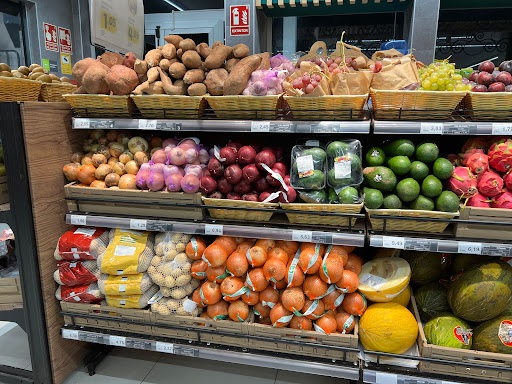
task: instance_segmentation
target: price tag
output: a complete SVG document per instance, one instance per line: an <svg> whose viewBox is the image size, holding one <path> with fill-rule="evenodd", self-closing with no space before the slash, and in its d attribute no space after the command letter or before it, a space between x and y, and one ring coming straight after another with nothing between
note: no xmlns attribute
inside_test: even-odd
<svg viewBox="0 0 512 384"><path fill-rule="evenodd" d="M147 221L145 220L130 219L130 229L139 230L146 230L147 226Z"/></svg>
<svg viewBox="0 0 512 384"><path fill-rule="evenodd" d="M157 127L157 120L153 120L139 119L139 129L150 130L155 130Z"/></svg>
<svg viewBox="0 0 512 384"><path fill-rule="evenodd" d="M109 13L105 10L101 8L100 17L100 24L101 28L113 34L116 33L117 29L117 18L113 15Z"/></svg>
<svg viewBox="0 0 512 384"><path fill-rule="evenodd" d="M113 346L126 347L126 338L121 336L116 336L110 335L109 338L109 344Z"/></svg>
<svg viewBox="0 0 512 384"><path fill-rule="evenodd" d="M79 340L79 331L77 330L62 329L62 337L66 339Z"/></svg>
<svg viewBox="0 0 512 384"><path fill-rule="evenodd" d="M174 351L174 347L173 344L169 343L161 342L156 342L156 351L159 352L170 353L171 355Z"/></svg>
<svg viewBox="0 0 512 384"><path fill-rule="evenodd" d="M512 123L492 123L492 135L507 135L512 134Z"/></svg>
<svg viewBox="0 0 512 384"><path fill-rule="evenodd" d="M297 165L297 170L299 178L301 178L313 175L314 171L314 163L312 155L308 155L304 156L300 156L295 159L295 161Z"/></svg>
<svg viewBox="0 0 512 384"><path fill-rule="evenodd" d="M88 216L75 215L71 215L71 224L74 225L86 225L87 217Z"/></svg>
<svg viewBox="0 0 512 384"><path fill-rule="evenodd" d="M140 36L138 29L129 25L128 28L128 38L132 43L136 44L139 42Z"/></svg>
<svg viewBox="0 0 512 384"><path fill-rule="evenodd" d="M293 230L292 233L292 241L307 242L312 242L312 233L311 231L307 231Z"/></svg>
<svg viewBox="0 0 512 384"><path fill-rule="evenodd" d="M381 372L376 372L376 383L381 384L397 384L398 380L397 374L393 374Z"/></svg>
<svg viewBox="0 0 512 384"><path fill-rule="evenodd" d="M90 128L90 119L86 118L75 118L73 121L73 128L80 129L86 129Z"/></svg>
<svg viewBox="0 0 512 384"><path fill-rule="evenodd" d="M270 122L268 121L252 121L251 124L251 132L269 132L270 130Z"/></svg>
<svg viewBox="0 0 512 384"><path fill-rule="evenodd" d="M219 236L223 235L223 226L221 225L217 225L205 224L205 235L215 235Z"/></svg>
<svg viewBox="0 0 512 384"><path fill-rule="evenodd" d="M423 134L443 134L443 123L438 123L422 122L420 125L420 133Z"/></svg>
<svg viewBox="0 0 512 384"><path fill-rule="evenodd" d="M482 252L482 245L481 243L467 242L459 242L458 245L458 253L471 254L481 254Z"/></svg>
<svg viewBox="0 0 512 384"><path fill-rule="evenodd" d="M383 236L383 247L386 248L404 249L405 243L405 239L400 237Z"/></svg>

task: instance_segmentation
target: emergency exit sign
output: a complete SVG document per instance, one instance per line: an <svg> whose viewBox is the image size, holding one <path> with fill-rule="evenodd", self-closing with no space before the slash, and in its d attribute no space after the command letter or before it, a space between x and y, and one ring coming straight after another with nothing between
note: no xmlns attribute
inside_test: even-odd
<svg viewBox="0 0 512 384"><path fill-rule="evenodd" d="M233 6L230 6L230 32L231 36L246 35L250 35L249 24L249 5L237 5Z"/></svg>

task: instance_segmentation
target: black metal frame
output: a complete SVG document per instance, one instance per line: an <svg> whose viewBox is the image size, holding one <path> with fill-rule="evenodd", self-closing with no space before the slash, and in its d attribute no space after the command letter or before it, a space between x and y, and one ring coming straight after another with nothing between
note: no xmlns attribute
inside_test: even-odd
<svg viewBox="0 0 512 384"><path fill-rule="evenodd" d="M30 348L30 354L32 363L32 372L21 370L14 370L9 367L0 366L0 380L14 382L33 382L39 384L47 384L52 382L52 378L47 336L47 329L45 320L38 259L32 210L32 204L26 164L25 148L20 108L19 103L0 103L0 134L3 144L8 188L10 199L10 211L3 212L0 218L5 220L13 231L16 239L16 252L20 275L23 303L24 320Z"/></svg>

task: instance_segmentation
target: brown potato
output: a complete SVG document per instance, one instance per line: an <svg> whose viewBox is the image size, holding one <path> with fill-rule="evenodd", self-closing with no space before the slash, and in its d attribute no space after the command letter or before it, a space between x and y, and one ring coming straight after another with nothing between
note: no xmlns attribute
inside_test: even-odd
<svg viewBox="0 0 512 384"><path fill-rule="evenodd" d="M228 73L225 68L212 69L209 73L208 73L204 82L206 86L208 91L211 95L218 96L223 95L223 90L225 81L228 77Z"/></svg>
<svg viewBox="0 0 512 384"><path fill-rule="evenodd" d="M148 72L148 67L146 61L137 59L134 64L134 69L138 75L143 75Z"/></svg>
<svg viewBox="0 0 512 384"><path fill-rule="evenodd" d="M163 69L164 71L168 71L169 68L171 63L169 59L162 59L159 64L159 67Z"/></svg>
<svg viewBox="0 0 512 384"><path fill-rule="evenodd" d="M159 78L159 73L157 69L158 67L153 67L148 70L147 75L149 83L153 83L153 82L158 80Z"/></svg>
<svg viewBox="0 0 512 384"><path fill-rule="evenodd" d="M220 45L215 47L205 61L205 64L208 69L213 69L220 68L224 63L229 55L232 51L232 48L224 45Z"/></svg>
<svg viewBox="0 0 512 384"><path fill-rule="evenodd" d="M194 50L190 50L184 52L181 59L183 63L187 68L192 69L200 68L201 64L201 58L199 54Z"/></svg>
<svg viewBox="0 0 512 384"><path fill-rule="evenodd" d="M241 59L246 57L249 56L250 50L248 46L244 44L238 44L234 46L233 49L234 58Z"/></svg>
<svg viewBox="0 0 512 384"><path fill-rule="evenodd" d="M184 74L183 80L186 85L189 85L195 83L201 83L205 80L205 76L203 70L199 69L191 69Z"/></svg>
<svg viewBox="0 0 512 384"><path fill-rule="evenodd" d="M180 47L177 51L176 57L177 55L178 60L181 60L182 58L182 56L184 52Z"/></svg>
<svg viewBox="0 0 512 384"><path fill-rule="evenodd" d="M178 49L180 43L183 39L181 36L177 35L168 35L164 37L164 39L166 42L174 45L176 49Z"/></svg>
<svg viewBox="0 0 512 384"><path fill-rule="evenodd" d="M158 49L153 49L148 52L145 56L145 61L146 61L149 68L156 67L159 63L162 58L163 58L162 51Z"/></svg>
<svg viewBox="0 0 512 384"><path fill-rule="evenodd" d="M169 74L175 79L182 79L185 74L187 70L184 64L179 62L176 62L170 66L169 69Z"/></svg>
<svg viewBox="0 0 512 384"><path fill-rule="evenodd" d="M208 44L203 42L196 46L196 50L200 55L203 59L206 59L208 57L212 50L208 45Z"/></svg>
<svg viewBox="0 0 512 384"><path fill-rule="evenodd" d="M224 45L224 43L220 41L215 41L212 46L212 49L216 48L217 46Z"/></svg>
<svg viewBox="0 0 512 384"><path fill-rule="evenodd" d="M240 60L240 59L233 58L228 60L227 61L224 66L224 67L229 74L233 68Z"/></svg>
<svg viewBox="0 0 512 384"><path fill-rule="evenodd" d="M241 60L234 67L226 80L224 84L223 95L240 95L243 91L247 85L249 79L252 73L261 65L262 59L261 55L253 55L245 58Z"/></svg>
<svg viewBox="0 0 512 384"><path fill-rule="evenodd" d="M188 38L183 40L179 42L179 48L182 49L183 52L190 50L195 50L196 46L195 42L192 39Z"/></svg>
<svg viewBox="0 0 512 384"><path fill-rule="evenodd" d="M202 96L206 94L206 88L205 84L201 83L194 83L188 87L187 92L189 96Z"/></svg>
<svg viewBox="0 0 512 384"><path fill-rule="evenodd" d="M164 58L167 59L172 59L176 57L176 48L173 44L169 43L164 46L163 45L162 51L161 49Z"/></svg>

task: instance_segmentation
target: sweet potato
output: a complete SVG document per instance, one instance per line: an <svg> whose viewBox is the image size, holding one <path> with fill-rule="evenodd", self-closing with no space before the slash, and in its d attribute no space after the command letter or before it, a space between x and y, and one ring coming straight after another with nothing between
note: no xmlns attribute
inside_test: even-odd
<svg viewBox="0 0 512 384"><path fill-rule="evenodd" d="M145 61L146 61L149 68L156 67L159 63L162 58L163 58L162 51L158 49L149 50L145 57Z"/></svg>
<svg viewBox="0 0 512 384"><path fill-rule="evenodd" d="M180 43L183 39L181 36L177 35L168 35L164 37L164 39L166 42L174 45L176 49L178 49Z"/></svg>
<svg viewBox="0 0 512 384"><path fill-rule="evenodd" d="M105 77L109 68L104 65L93 65L86 71L82 79L82 87L85 92L89 94L105 94L109 92L109 88L105 81Z"/></svg>
<svg viewBox="0 0 512 384"><path fill-rule="evenodd" d="M99 56L98 56L97 60L99 61L110 68L111 67L115 65L122 65L123 61L123 56L118 53L112 52L106 52Z"/></svg>
<svg viewBox="0 0 512 384"><path fill-rule="evenodd" d="M137 95L148 94L163 94L165 93L163 87L163 85L161 81L157 81L151 84L150 83L146 81L133 90L133 94Z"/></svg>
<svg viewBox="0 0 512 384"><path fill-rule="evenodd" d="M241 59L246 57L249 56L250 50L248 46L244 44L238 44L233 47L233 52L234 58Z"/></svg>
<svg viewBox="0 0 512 384"><path fill-rule="evenodd" d="M195 42L191 39L189 38L187 38L179 42L179 48L182 49L183 52L190 50L195 50L196 46Z"/></svg>
<svg viewBox="0 0 512 384"><path fill-rule="evenodd" d="M200 83L204 81L205 80L205 76L203 70L199 69L191 69L184 74L183 80L186 85L189 85L195 83Z"/></svg>
<svg viewBox="0 0 512 384"><path fill-rule="evenodd" d="M198 52L203 59L206 59L211 52L212 50L208 45L208 44L203 42L203 43L198 44L196 47L196 52Z"/></svg>
<svg viewBox="0 0 512 384"><path fill-rule="evenodd" d="M231 58L233 59L229 59L225 64L224 67L229 74L233 68L240 60L241 59Z"/></svg>
<svg viewBox="0 0 512 384"><path fill-rule="evenodd" d="M108 87L114 95L128 95L136 88L139 83L138 77L135 71L123 65L114 65L110 69L105 76L105 81Z"/></svg>
<svg viewBox="0 0 512 384"><path fill-rule="evenodd" d="M187 68L192 69L200 68L201 64L201 58L199 54L194 50L189 50L184 52L181 59L183 63Z"/></svg>
<svg viewBox="0 0 512 384"><path fill-rule="evenodd" d="M224 84L223 95L237 95L241 94L247 85L249 79L252 73L261 65L262 59L261 55L253 55L245 58L241 60L236 64L229 75Z"/></svg>
<svg viewBox="0 0 512 384"><path fill-rule="evenodd" d="M224 43L220 41L215 41L212 46L212 50L213 49L218 46L223 45L224 45Z"/></svg>
<svg viewBox="0 0 512 384"><path fill-rule="evenodd" d="M103 65L103 64L96 60L92 58L86 58L75 63L72 70L72 74L75 80L76 80L79 87L81 86L83 77L88 69L92 66L97 65Z"/></svg>
<svg viewBox="0 0 512 384"><path fill-rule="evenodd" d="M142 75L146 74L148 69L148 68L147 64L145 60L141 60L137 59L134 64L134 69L137 74Z"/></svg>
<svg viewBox="0 0 512 384"><path fill-rule="evenodd" d="M176 56L178 60L182 60L182 57L184 52L181 48L177 50L177 52Z"/></svg>
<svg viewBox="0 0 512 384"><path fill-rule="evenodd" d="M171 80L167 74L159 68L158 68L163 87L163 89L166 94L173 95L185 95L186 93L186 89L187 89L183 81L181 80L176 80L173 85Z"/></svg>
<svg viewBox="0 0 512 384"><path fill-rule="evenodd" d="M270 68L270 59L271 55L269 52L266 52L258 54L262 59L262 61L259 67L258 66L258 70L269 70Z"/></svg>
<svg viewBox="0 0 512 384"><path fill-rule="evenodd" d="M185 74L187 70L184 64L179 62L174 62L169 68L169 74L175 79L182 79Z"/></svg>
<svg viewBox="0 0 512 384"><path fill-rule="evenodd" d="M134 64L137 59L134 53L133 52L129 52L124 55L122 64L128 67L129 68L134 69Z"/></svg>
<svg viewBox="0 0 512 384"><path fill-rule="evenodd" d="M223 90L225 81L228 77L228 72L222 68L217 69L213 69L208 73L204 82L210 94L216 96L223 95Z"/></svg>
<svg viewBox="0 0 512 384"><path fill-rule="evenodd" d="M176 48L173 44L169 43L165 45L164 45L161 51L164 58L167 59L172 59L176 57Z"/></svg>
<svg viewBox="0 0 512 384"><path fill-rule="evenodd" d="M171 63L169 59L162 59L159 64L159 67L163 69L164 71L168 71L169 67L170 67Z"/></svg>
<svg viewBox="0 0 512 384"><path fill-rule="evenodd" d="M138 74L139 84L141 84L147 81L148 81L148 79L147 74Z"/></svg>
<svg viewBox="0 0 512 384"><path fill-rule="evenodd" d="M153 67L148 70L147 75L149 83L153 83L155 81L159 79L159 73L157 69L158 67Z"/></svg>
<svg viewBox="0 0 512 384"><path fill-rule="evenodd" d="M205 64L208 69L213 69L220 68L224 63L229 55L232 51L232 48L224 45L217 45L212 51L205 61Z"/></svg>
<svg viewBox="0 0 512 384"><path fill-rule="evenodd" d="M206 88L205 84L201 83L194 83L188 87L187 92L189 96L202 96L206 94Z"/></svg>

